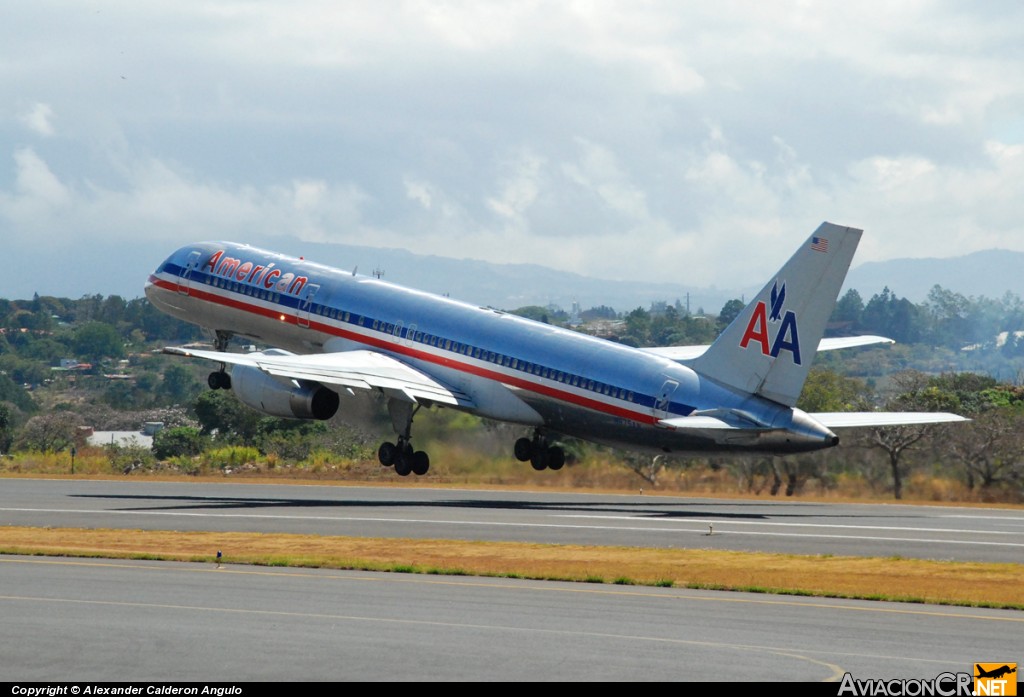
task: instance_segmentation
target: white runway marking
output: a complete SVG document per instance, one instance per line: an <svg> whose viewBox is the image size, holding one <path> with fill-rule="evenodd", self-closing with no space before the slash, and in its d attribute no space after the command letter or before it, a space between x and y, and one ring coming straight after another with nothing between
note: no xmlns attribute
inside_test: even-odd
<svg viewBox="0 0 1024 697"><path fill-rule="evenodd" d="M189 512L173 511L127 511L123 510L0 508L0 512L19 512L76 515L116 515L271 520L349 522L374 522L403 524L519 528L545 528L633 532L692 533L707 535L708 524L712 522L715 526L714 536L728 536L732 537L759 536L894 542L909 542L957 545L990 546L1024 548L1024 543L977 540L963 540L867 535L812 533L799 533L784 531L737 531L729 528L740 525L824 527L859 529L874 529L870 527L846 526L819 526L811 524L799 524L722 520L688 519L673 527L639 525L627 526L461 520L343 516L302 516L273 514ZM667 521L615 516L560 516L556 517L594 517L612 520L623 519L641 523L649 521L664 525ZM963 534L1009 534L983 531L958 531L913 529L930 533L957 532ZM910 528L877 528L886 530L905 531Z"/></svg>
<svg viewBox="0 0 1024 697"><path fill-rule="evenodd" d="M969 534L1015 535L1020 534L1012 531L984 531L969 529L930 528L890 526L801 523L774 522L762 521L746 521L730 519L707 519L687 518L684 522L707 525L711 524L718 525L746 525L792 527L808 527L830 529L881 530L908 532L954 533ZM557 517L644 521L653 519L643 516L628 516L585 514L558 514Z"/></svg>

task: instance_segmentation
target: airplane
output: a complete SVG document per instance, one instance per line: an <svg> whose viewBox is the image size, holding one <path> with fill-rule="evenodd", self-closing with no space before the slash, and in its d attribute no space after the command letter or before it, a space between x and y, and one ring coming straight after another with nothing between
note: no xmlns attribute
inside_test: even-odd
<svg viewBox="0 0 1024 697"><path fill-rule="evenodd" d="M975 664L976 674L974 677L979 678L993 678L998 679L1008 674L1017 672L1016 666L1012 667L1008 665L1004 665L990 671L987 671L981 668L979 664Z"/></svg>
<svg viewBox="0 0 1024 697"><path fill-rule="evenodd" d="M328 420L339 410L339 390L376 390L384 394L396 438L379 446L378 461L402 476L426 474L430 465L428 453L412 448L412 419L422 407L448 407L533 429L532 435L514 441L514 457L538 470L563 468L566 455L555 439L570 436L617 447L662 453L745 452L784 454L814 451L839 444L833 428L942 423L967 420L955 414L909 412L806 413L795 406L816 352L892 341L881 337L823 338L825 327L863 231L824 222L803 244L711 345L640 349L315 263L237 243L204 241L177 249L150 275L144 291L155 308L214 332L215 351L168 346L163 352L209 360L221 364L207 379L212 389L229 389L245 404L271 416ZM277 347L252 353L227 352L231 337L245 337Z"/></svg>

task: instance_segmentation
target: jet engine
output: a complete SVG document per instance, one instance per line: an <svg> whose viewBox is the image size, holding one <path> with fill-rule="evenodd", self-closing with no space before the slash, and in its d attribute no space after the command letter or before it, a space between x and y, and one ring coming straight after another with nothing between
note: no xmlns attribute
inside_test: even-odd
<svg viewBox="0 0 1024 697"><path fill-rule="evenodd" d="M337 393L319 384L273 377L254 367L236 365L231 374L231 388L241 402L268 415L287 418L328 420L337 412L340 400Z"/></svg>

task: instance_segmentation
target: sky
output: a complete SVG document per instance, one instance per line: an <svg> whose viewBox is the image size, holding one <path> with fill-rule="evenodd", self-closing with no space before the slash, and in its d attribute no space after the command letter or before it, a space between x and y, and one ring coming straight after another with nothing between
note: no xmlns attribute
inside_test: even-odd
<svg viewBox="0 0 1024 697"><path fill-rule="evenodd" d="M590 276L738 288L760 285L824 219L866 230L854 264L904 257L949 257L989 248L1024 249L1024 5L1017 2L698 2L278 1L148 0L144 2L17 0L6 4L0 30L0 242L0 297L116 293L136 298L149 271L174 248L201 239L243 240L298 255L304 242L398 248L421 254L543 265Z"/></svg>

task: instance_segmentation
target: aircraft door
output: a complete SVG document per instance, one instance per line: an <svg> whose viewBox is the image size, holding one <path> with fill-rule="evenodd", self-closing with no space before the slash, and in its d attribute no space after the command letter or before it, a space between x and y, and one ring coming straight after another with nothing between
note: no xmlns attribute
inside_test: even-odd
<svg viewBox="0 0 1024 697"><path fill-rule="evenodd" d="M184 295L189 295L191 274L198 266L201 253L198 251L192 251L189 256L185 266L180 271L178 283L178 293Z"/></svg>
<svg viewBox="0 0 1024 697"><path fill-rule="evenodd" d="M653 415L659 419L670 418L669 408L672 397L679 386L679 384L676 380L666 379L663 384L656 397L653 407Z"/></svg>
<svg viewBox="0 0 1024 697"><path fill-rule="evenodd" d="M320 287L318 284L309 284L304 287L302 298L300 302L297 318L298 326L308 328L310 324L310 317L314 299Z"/></svg>

